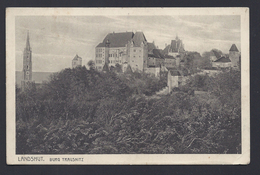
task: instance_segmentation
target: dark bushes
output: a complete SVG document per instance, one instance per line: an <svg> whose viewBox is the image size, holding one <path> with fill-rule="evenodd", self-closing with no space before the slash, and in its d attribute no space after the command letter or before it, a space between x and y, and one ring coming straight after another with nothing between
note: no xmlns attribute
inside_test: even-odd
<svg viewBox="0 0 260 175"><path fill-rule="evenodd" d="M127 154L142 153L152 154L177 153L241 153L240 109L240 73L232 70L209 80L205 85L209 93L205 96L194 96L181 91L177 91L168 96L163 96L159 99L150 99L141 94L151 94L161 86L165 86L165 81L140 73L129 75L118 75L112 72L100 73L93 70L88 70L84 67L79 67L75 69L66 69L52 76L50 81L39 88L21 92L17 88L16 99L16 128L17 154L66 154L70 153L79 154L114 154L123 153Z"/></svg>

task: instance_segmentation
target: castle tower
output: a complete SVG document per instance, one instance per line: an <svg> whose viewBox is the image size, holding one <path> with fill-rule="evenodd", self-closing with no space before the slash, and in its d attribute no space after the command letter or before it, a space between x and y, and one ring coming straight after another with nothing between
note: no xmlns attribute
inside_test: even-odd
<svg viewBox="0 0 260 175"><path fill-rule="evenodd" d="M240 54L235 44L232 44L232 45L229 51L229 58L231 61L233 67L238 67Z"/></svg>
<svg viewBox="0 0 260 175"><path fill-rule="evenodd" d="M77 55L73 58L72 63L72 68L75 68L79 66L82 66L82 58L80 57L76 54Z"/></svg>
<svg viewBox="0 0 260 175"><path fill-rule="evenodd" d="M24 89L29 87L32 83L32 51L30 46L29 35L29 30L27 33L27 37L26 44L23 54L23 79L21 83L22 90L24 90Z"/></svg>

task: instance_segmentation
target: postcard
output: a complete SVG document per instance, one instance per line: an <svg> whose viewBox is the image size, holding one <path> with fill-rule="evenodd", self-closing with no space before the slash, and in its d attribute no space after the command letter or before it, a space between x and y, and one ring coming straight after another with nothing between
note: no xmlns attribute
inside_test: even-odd
<svg viewBox="0 0 260 175"><path fill-rule="evenodd" d="M249 25L249 8L235 8L6 8L6 144L7 148L6 159L8 165L177 165L234 165L250 163L250 128Z"/></svg>

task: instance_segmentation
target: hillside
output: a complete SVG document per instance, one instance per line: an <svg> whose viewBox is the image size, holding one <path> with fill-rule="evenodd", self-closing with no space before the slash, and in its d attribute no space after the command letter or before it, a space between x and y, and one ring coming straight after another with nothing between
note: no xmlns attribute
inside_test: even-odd
<svg viewBox="0 0 260 175"><path fill-rule="evenodd" d="M93 70L88 70L84 67L79 67L75 69L66 69L54 75L51 80L39 88L28 89L23 92L17 87L16 92L16 154L23 154L183 154L196 153L203 154L207 153L218 154L241 154L241 108L240 71L231 70L212 77L198 77L199 75L190 80L189 86L183 87L171 94L165 95L158 99L145 98L145 94L150 95L160 88L154 85L159 84L157 79L141 73L123 74L119 77L116 73L110 72L104 73ZM186 92L192 91L191 87L199 89L206 89L207 93L203 95L195 95Z"/></svg>

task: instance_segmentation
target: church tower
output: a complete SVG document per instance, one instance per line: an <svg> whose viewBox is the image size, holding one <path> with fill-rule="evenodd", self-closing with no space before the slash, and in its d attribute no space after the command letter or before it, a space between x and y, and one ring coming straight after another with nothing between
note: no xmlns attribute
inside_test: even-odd
<svg viewBox="0 0 260 175"><path fill-rule="evenodd" d="M26 46L23 53L23 80L26 81L31 81L32 79L32 53L30 45L29 36L29 32L27 32L27 35Z"/></svg>
<svg viewBox="0 0 260 175"><path fill-rule="evenodd" d="M26 44L23 54L23 79L21 83L22 89L23 90L27 87L32 83L32 53L30 45L29 36L29 30L27 33L27 37Z"/></svg>

